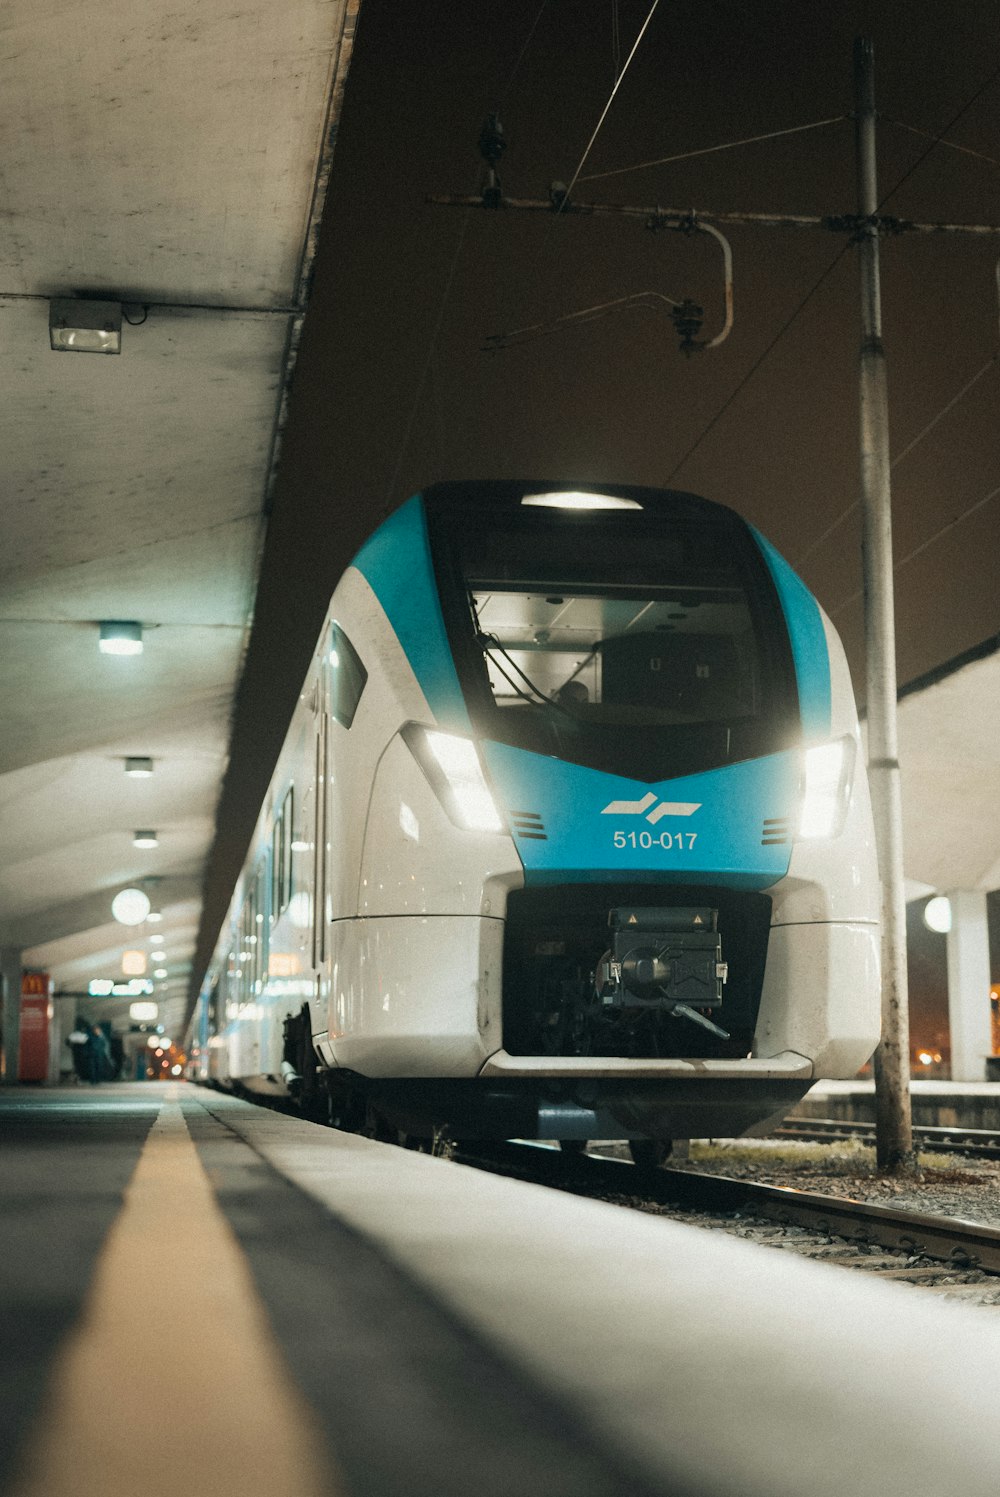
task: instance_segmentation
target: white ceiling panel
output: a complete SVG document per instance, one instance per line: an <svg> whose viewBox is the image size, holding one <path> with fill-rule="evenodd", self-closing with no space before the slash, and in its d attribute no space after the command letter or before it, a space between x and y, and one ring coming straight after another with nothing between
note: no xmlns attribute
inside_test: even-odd
<svg viewBox="0 0 1000 1497"><path fill-rule="evenodd" d="M276 306L292 301L307 233L323 125L344 19L344 0L269 0L135 5L134 0L6 0L0 25L0 116L8 120L0 179L5 220L11 224L0 250L0 287L6 291L43 292L108 289L148 299Z"/></svg>
<svg viewBox="0 0 1000 1497"><path fill-rule="evenodd" d="M170 974L163 992L183 1007L200 906L199 895L227 754L233 702L243 664L268 503L360 0L183 0L166 7L121 0L9 0L0 14L0 201L5 226L0 245L0 795L0 944L54 975L58 989L83 990L90 975L108 977L134 935L111 921L110 898L126 883L144 883L162 903ZM122 351L116 356L53 352L48 345L49 297L91 295L124 304ZM145 651L133 659L102 656L96 647L100 620L140 622ZM127 780L123 760L131 754L155 759L153 779ZM135 850L131 834L148 826L160 835L156 849ZM10 1000L3 1024L8 1052L16 1039Z"/></svg>

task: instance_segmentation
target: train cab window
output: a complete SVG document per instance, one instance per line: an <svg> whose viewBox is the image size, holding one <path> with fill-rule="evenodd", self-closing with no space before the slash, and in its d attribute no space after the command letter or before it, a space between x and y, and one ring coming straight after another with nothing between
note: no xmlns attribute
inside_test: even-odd
<svg viewBox="0 0 1000 1497"><path fill-rule="evenodd" d="M484 512L462 525L431 515L443 609L471 718L480 735L612 773L649 780L699 772L790 746L797 730L796 689L787 628L765 563L744 522L732 512L692 496L657 495L653 504L642 490L648 513L573 514L508 507Z"/></svg>
<svg viewBox="0 0 1000 1497"><path fill-rule="evenodd" d="M332 623L329 654L331 716L345 728L351 728L369 674L348 637L337 623Z"/></svg>

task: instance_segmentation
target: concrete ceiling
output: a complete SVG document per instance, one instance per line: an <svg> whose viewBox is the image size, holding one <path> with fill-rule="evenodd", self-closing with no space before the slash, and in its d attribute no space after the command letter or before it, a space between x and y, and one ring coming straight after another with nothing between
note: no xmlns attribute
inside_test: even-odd
<svg viewBox="0 0 1000 1497"><path fill-rule="evenodd" d="M168 978L157 984L162 1020L176 1029L182 1015L200 908L199 894L227 753L232 706L246 647L263 532L359 0L180 0L169 7L136 7L127 0L85 0L73 5L8 0L0 25L0 113L5 147L0 168L0 452L0 947L20 949L25 966L51 971L59 991L80 991L92 977L120 977L123 947L148 945L154 926L128 932L110 917L111 898L124 885L143 884L162 911ZM51 352L48 337L48 297L84 294L126 304L121 357ZM103 656L97 650L98 623L110 619L142 623L145 653L132 659ZM123 761L134 754L154 759L152 779L126 778ZM136 829L155 828L160 846L143 852L131 844Z"/></svg>

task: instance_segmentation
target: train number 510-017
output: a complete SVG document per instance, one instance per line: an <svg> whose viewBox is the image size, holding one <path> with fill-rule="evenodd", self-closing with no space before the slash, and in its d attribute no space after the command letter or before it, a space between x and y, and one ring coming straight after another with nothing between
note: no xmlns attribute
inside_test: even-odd
<svg viewBox="0 0 1000 1497"><path fill-rule="evenodd" d="M648 850L656 846L664 850L691 851L695 844L698 834L694 832L674 832L664 831L656 835L648 831L630 832L620 830L613 833L613 844L616 849L637 848Z"/></svg>

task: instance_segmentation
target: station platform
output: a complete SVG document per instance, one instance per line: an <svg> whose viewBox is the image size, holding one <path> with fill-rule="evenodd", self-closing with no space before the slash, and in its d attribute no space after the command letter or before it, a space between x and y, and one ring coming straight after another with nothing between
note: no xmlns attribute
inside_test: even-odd
<svg viewBox="0 0 1000 1497"><path fill-rule="evenodd" d="M732 1497L941 1497L995 1497L995 1439L985 1398L1000 1355L998 1317L648 1214L497 1176L324 1128L180 1083L0 1091L0 1175L5 1332L0 1338L0 1491L7 1497L292 1497Z"/></svg>
<svg viewBox="0 0 1000 1497"><path fill-rule="evenodd" d="M991 1130L1000 1129L1000 1082L959 1082L932 1079L912 1081L911 1086L912 1120L917 1127L960 1127ZM875 1123L875 1089L873 1080L818 1081L790 1113L794 1117L830 1118L839 1121Z"/></svg>

